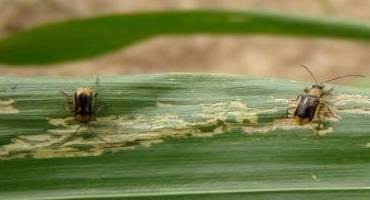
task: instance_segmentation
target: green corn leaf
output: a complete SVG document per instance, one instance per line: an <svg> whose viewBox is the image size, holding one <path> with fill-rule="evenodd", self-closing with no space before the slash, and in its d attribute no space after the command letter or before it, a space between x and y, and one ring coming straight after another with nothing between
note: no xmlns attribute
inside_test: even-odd
<svg viewBox="0 0 370 200"><path fill-rule="evenodd" d="M0 39L0 63L16 65L25 65L36 64L40 65L89 58L127 47L135 43L160 35L175 35L208 34L218 35L223 34L246 35L255 34L318 37L344 38L368 41L370 37L370 24L353 22L337 19L327 19L261 12L213 11L197 10L199 11L174 11L141 13L106 16L53 23L17 33L4 38Z"/></svg>
<svg viewBox="0 0 370 200"><path fill-rule="evenodd" d="M330 120L326 131L316 134L311 125L298 126L285 116L290 99L300 94L310 83L221 75L169 74L101 77L99 86L95 85L95 79L46 78L0 78L0 199L18 199L198 199L368 199L370 192L370 114L369 89L337 86L329 98L341 118ZM52 143L60 140L74 132L78 126L65 104L68 100L60 91L73 95L74 88L87 86L97 90L96 108L104 106L87 128L83 126L76 136L61 146L47 147ZM334 86L327 84L327 89Z"/></svg>

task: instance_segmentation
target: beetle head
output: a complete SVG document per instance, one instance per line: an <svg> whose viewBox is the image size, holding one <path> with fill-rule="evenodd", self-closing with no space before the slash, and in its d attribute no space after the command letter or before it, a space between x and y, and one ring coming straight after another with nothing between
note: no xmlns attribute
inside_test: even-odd
<svg viewBox="0 0 370 200"><path fill-rule="evenodd" d="M312 86L312 90L313 88L321 90L324 89L325 85L323 84L313 84Z"/></svg>

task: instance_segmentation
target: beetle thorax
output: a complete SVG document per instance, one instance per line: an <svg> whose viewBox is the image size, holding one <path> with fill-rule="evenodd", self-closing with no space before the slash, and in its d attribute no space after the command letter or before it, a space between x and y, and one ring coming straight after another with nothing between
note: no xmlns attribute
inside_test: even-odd
<svg viewBox="0 0 370 200"><path fill-rule="evenodd" d="M315 87L311 88L309 91L309 95L320 97L321 97L323 92L322 89Z"/></svg>
<svg viewBox="0 0 370 200"><path fill-rule="evenodd" d="M86 95L91 96L93 94L93 90L91 88L83 87L84 88L79 88L76 90L76 94L77 96L82 95Z"/></svg>

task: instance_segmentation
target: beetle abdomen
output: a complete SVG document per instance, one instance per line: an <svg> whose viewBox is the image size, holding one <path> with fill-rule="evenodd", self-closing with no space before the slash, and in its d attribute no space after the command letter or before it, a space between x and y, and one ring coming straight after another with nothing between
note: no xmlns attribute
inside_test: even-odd
<svg viewBox="0 0 370 200"><path fill-rule="evenodd" d="M299 124L303 124L306 122L311 122L314 117L319 104L319 97L310 95L304 95L306 96L301 96L301 98L295 111L294 116L294 117Z"/></svg>
<svg viewBox="0 0 370 200"><path fill-rule="evenodd" d="M94 120L95 116L94 117L95 112L94 111L94 96L92 90L89 88L78 88L74 96L74 115L76 120L80 122L86 122Z"/></svg>

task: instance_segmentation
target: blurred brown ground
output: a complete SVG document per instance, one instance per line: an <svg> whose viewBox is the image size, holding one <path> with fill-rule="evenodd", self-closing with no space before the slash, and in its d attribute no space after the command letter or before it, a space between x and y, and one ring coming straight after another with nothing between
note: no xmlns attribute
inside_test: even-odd
<svg viewBox="0 0 370 200"><path fill-rule="evenodd" d="M45 75L84 76L141 73L166 72L201 72L247 74L257 76L284 78L299 80L310 80L309 76L298 65L305 64L309 66L322 79L342 74L370 74L370 47L368 43L328 39L307 39L287 37L255 36L217 36L196 35L188 37L172 37L162 36L145 41L123 50L87 60L52 65L48 68L36 66L23 68L0 65L0 74L5 75L13 74L18 75ZM150 10L212 8L247 10L268 10L320 16L332 16L368 22L370 18L370 0L302 0L298 1L294 0L157 0L153 1L143 0L80 0L71 2L67 0L0 0L0 37L37 25L52 21L114 13L123 13Z"/></svg>

